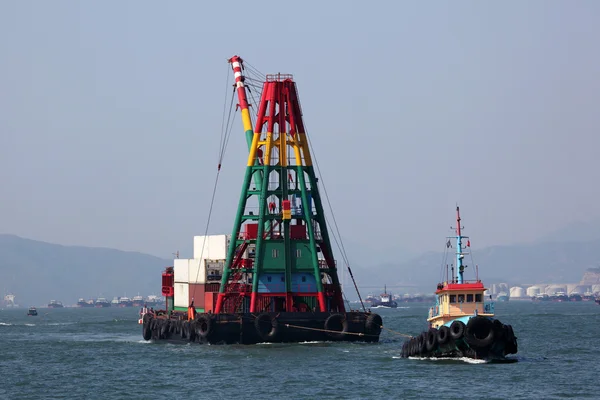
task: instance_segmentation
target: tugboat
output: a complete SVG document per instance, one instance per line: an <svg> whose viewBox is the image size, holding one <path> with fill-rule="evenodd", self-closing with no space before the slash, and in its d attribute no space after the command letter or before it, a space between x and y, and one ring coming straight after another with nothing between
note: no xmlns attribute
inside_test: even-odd
<svg viewBox="0 0 600 400"><path fill-rule="evenodd" d="M194 238L194 258L188 260L176 258L172 267L167 267L162 276L162 293L166 298L166 310L143 313L142 330L144 340L222 344L253 344L265 342L280 343L315 341L355 341L378 342L382 327L382 318L363 307L363 311L347 311L344 301L323 208L318 180L313 165L296 86L292 76L281 74L258 76L263 83L254 128L251 121L246 92L243 60L236 55L229 60L234 73L235 83L249 154L243 157L248 161L238 207L231 235L198 236Z"/></svg>
<svg viewBox="0 0 600 400"><path fill-rule="evenodd" d="M38 314L37 309L34 307L29 307L27 314L27 316L37 316Z"/></svg>
<svg viewBox="0 0 600 400"><path fill-rule="evenodd" d="M470 248L470 241L468 237L462 235L461 231L459 206L456 209L457 215L456 237L448 237L447 248L451 247L451 238L456 239L456 274L453 266L451 276L446 272L446 281L437 285L435 305L429 309L429 314L427 320L429 329L405 342L402 348L402 357L434 357L438 358L463 357L488 360L507 361L506 354L517 354L517 341L511 325L506 325L494 318L494 302L485 302L484 297L485 287L479 278L477 266L475 273L475 280L467 282L464 278L464 271L467 266L463 264L464 257L471 253L465 252L466 248ZM463 239L467 240L465 249L463 245Z"/></svg>
<svg viewBox="0 0 600 400"><path fill-rule="evenodd" d="M393 298L392 294L388 294L386 288L386 286L384 286L384 293L381 294L379 299L374 302L370 303L373 308L381 307L384 308L397 308L398 304L397 303Z"/></svg>

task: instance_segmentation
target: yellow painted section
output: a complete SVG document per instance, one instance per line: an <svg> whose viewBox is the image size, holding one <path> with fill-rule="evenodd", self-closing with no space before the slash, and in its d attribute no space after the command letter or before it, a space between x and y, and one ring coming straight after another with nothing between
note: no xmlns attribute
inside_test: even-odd
<svg viewBox="0 0 600 400"><path fill-rule="evenodd" d="M287 159L287 133L280 133L279 140L280 165L283 167L287 167L288 166Z"/></svg>
<svg viewBox="0 0 600 400"><path fill-rule="evenodd" d="M302 153L304 156L305 165L308 166L312 166L312 161L309 149L307 137L305 133L299 133L298 136L303 138L300 142L301 150L302 148Z"/></svg>
<svg viewBox="0 0 600 400"><path fill-rule="evenodd" d="M495 315L490 313L485 313L485 299L483 295L484 290L452 290L438 293L440 304L430 308L427 321L431 323L432 327L437 328L454 319L465 316L473 316L476 310L478 315L492 317ZM481 295L481 302L466 302L468 293L473 295L474 301L477 293ZM450 303L450 295L456 296L455 302ZM458 296L463 296L464 302L458 303Z"/></svg>
<svg viewBox="0 0 600 400"><path fill-rule="evenodd" d="M244 130L246 132L253 129L250 117L249 111L250 110L246 108L241 110L241 116L243 124Z"/></svg>
<svg viewBox="0 0 600 400"><path fill-rule="evenodd" d="M291 210L283 210L282 213L282 219L285 220L290 220L291 218Z"/></svg>
<svg viewBox="0 0 600 400"><path fill-rule="evenodd" d="M300 148L297 141L295 140L290 142L290 143L292 146L295 156L296 161L296 165L302 165L302 160L301 155Z"/></svg>
<svg viewBox="0 0 600 400"><path fill-rule="evenodd" d="M253 138L253 139L248 158L247 166L250 167L254 165L256 156L256 152L259 146L259 143L260 133L255 132Z"/></svg>
<svg viewBox="0 0 600 400"><path fill-rule="evenodd" d="M266 164L270 164L271 153L272 143L272 132L267 132L266 139L264 157L264 163Z"/></svg>

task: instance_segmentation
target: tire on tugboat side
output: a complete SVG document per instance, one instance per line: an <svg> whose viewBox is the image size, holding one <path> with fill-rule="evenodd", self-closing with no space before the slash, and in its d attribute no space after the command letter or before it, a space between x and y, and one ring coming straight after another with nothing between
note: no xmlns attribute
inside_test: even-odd
<svg viewBox="0 0 600 400"><path fill-rule="evenodd" d="M437 335L437 329L432 328L427 332L426 341L426 349L428 353L432 352L436 349L438 344Z"/></svg>
<svg viewBox="0 0 600 400"><path fill-rule="evenodd" d="M492 321L485 317L478 316L470 319L466 327L465 338L470 347L477 349L484 349L489 347L494 343L495 333L494 325Z"/></svg>
<svg viewBox="0 0 600 400"><path fill-rule="evenodd" d="M462 321L456 320L454 321L453 321L450 327L450 337L455 341L460 339L463 337L465 330L465 325Z"/></svg>
<svg viewBox="0 0 600 400"><path fill-rule="evenodd" d="M445 345L450 342L451 338L450 334L450 330L451 329L446 326L443 325L438 328L437 337L437 339L438 345L442 346Z"/></svg>

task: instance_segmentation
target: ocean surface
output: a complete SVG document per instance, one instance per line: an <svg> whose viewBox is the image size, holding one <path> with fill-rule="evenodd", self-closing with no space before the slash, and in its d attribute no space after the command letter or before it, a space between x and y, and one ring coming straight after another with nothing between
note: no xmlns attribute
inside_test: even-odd
<svg viewBox="0 0 600 400"><path fill-rule="evenodd" d="M0 399L353 399L465 398L508 399L600 398L600 380L598 376L600 344L600 307L593 302L561 303L534 303L526 301L496 303L496 315L503 322L512 325L518 340L519 350L516 363L504 364L479 363L465 360L400 359L403 337L395 333L416 334L425 328L426 304L416 304L396 309L377 309L386 325L379 344L314 343L241 346L178 345L146 342L142 339L136 308L81 309L74 308L54 309L38 308L38 317L26 317L26 309L0 309Z"/></svg>

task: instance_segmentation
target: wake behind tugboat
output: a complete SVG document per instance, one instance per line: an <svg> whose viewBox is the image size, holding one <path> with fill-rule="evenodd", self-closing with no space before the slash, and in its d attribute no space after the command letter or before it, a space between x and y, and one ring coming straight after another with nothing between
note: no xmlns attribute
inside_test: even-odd
<svg viewBox="0 0 600 400"><path fill-rule="evenodd" d="M505 355L517 353L517 339L514 334L512 326L503 324L500 320L494 318L494 302L485 302L484 297L485 288L480 280L476 268L476 279L472 281L464 281L464 270L467 266L463 264L464 255L470 254L464 251L470 247L469 237L461 236L460 213L457 205L457 210L456 244L456 277L454 267L449 278L446 266L446 282L438 284L436 292L436 304L430 308L428 317L429 329L405 342L402 348L402 357L455 358L465 357L475 359L497 361L514 361L514 359L506 359ZM463 250L463 239L467 240L466 246ZM447 247L451 246L450 238L448 238Z"/></svg>
<svg viewBox="0 0 600 400"><path fill-rule="evenodd" d="M142 315L143 339L218 344L254 344L262 342L353 341L378 342L382 327L382 318L373 312L346 311L316 175L313 166L296 86L291 75L267 75L263 84L254 129L250 115L246 93L243 59L235 55L229 61L233 69L239 104L249 152L244 158L248 160L237 213L231 235L207 235L194 237L194 259L186 260L179 259L163 273L162 292L166 299L166 310Z"/></svg>

